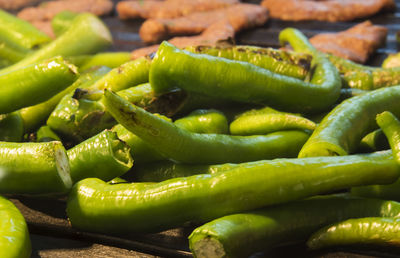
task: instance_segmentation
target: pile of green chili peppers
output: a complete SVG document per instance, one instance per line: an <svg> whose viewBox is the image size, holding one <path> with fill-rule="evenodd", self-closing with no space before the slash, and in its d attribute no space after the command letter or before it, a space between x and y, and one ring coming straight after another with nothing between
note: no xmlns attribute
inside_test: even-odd
<svg viewBox="0 0 400 258"><path fill-rule="evenodd" d="M398 254L400 238L400 118L400 72L396 67L374 68L360 65L317 51L300 31L289 27L281 32L279 38L282 45L290 44L294 51L288 51L250 46L178 48L163 41L154 57L130 60L130 52L102 52L112 45L112 37L107 27L97 17L90 14L61 13L51 22L57 38L52 40L29 24L0 10L0 193L9 196L17 195L67 197L66 210L71 225L80 230L105 234L152 233L179 227L195 227L188 240L188 246L195 257L247 257L256 253L295 243L301 243L311 250L332 247L369 249L388 248ZM26 221L12 202L0 195L0 257L30 257L31 248Z"/></svg>

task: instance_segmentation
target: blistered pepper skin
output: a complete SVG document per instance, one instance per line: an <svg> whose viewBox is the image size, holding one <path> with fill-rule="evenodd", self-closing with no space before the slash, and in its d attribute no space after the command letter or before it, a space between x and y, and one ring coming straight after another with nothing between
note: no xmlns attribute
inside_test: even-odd
<svg viewBox="0 0 400 258"><path fill-rule="evenodd" d="M296 200L357 185L366 185L373 182L390 183L394 181L399 177L400 169L392 157L390 152L365 155L357 155L342 157L321 157L301 159L278 159L259 162L255 165L243 166L223 172L212 174L205 174L173 179L157 183L141 183L110 185L98 179L84 179L75 184L70 193L67 205L67 213L72 226L82 230L101 232L155 232L180 226L189 221L204 222L227 215L272 205Z"/></svg>
<svg viewBox="0 0 400 258"><path fill-rule="evenodd" d="M206 54L225 58L238 61L244 61L269 70L273 72L288 76L297 78L302 80L306 77L310 70L311 56L306 54L286 51L269 48L265 48L250 46L219 47L218 47L199 46L195 47L189 47L184 49L197 54Z"/></svg>
<svg viewBox="0 0 400 258"><path fill-rule="evenodd" d="M352 197L345 195L329 195L327 196L321 196L299 201L261 209L256 211L234 214L219 218L205 224L195 229L189 237L189 246L196 258L215 257L248 257L257 252L267 250L275 247L305 242L310 235L317 230L332 223L351 218L358 218L370 216L391 217L400 217L400 204L393 201L387 201L375 199L367 199Z"/></svg>
<svg viewBox="0 0 400 258"><path fill-rule="evenodd" d="M29 258L31 255L31 243L30 239L27 225L23 216L13 203L2 196L0 196L0 256L4 258Z"/></svg>
<svg viewBox="0 0 400 258"><path fill-rule="evenodd" d="M328 109L339 97L341 85L340 77L335 67L328 61L326 57L315 50L309 43L303 34L293 29L285 29L280 35L282 41L287 41L296 43L293 47L297 50L307 51L313 55L312 66L316 66L313 76L310 83L291 77L280 75L246 62L234 61L223 58L219 58L207 55L195 54L176 48L167 42L162 43L151 65L149 79L150 83L156 92L161 93L175 87L190 91L216 96L242 102L264 104L298 112L316 112ZM299 45L296 41L303 42Z"/></svg>

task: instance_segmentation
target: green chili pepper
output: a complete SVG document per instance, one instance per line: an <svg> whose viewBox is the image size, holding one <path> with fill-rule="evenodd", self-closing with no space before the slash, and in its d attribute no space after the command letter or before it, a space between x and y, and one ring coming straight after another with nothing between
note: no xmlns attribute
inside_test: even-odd
<svg viewBox="0 0 400 258"><path fill-rule="evenodd" d="M23 123L21 116L16 112L12 112L14 113L4 114L0 114L0 141L13 142L18 142L22 141L24 132Z"/></svg>
<svg viewBox="0 0 400 258"><path fill-rule="evenodd" d="M212 174L229 170L234 168L241 167L245 167L251 165L257 165L258 161L252 162L242 163L236 164L232 163L228 163L216 165L204 165L182 164L176 163L172 161L166 160L162 160L160 161L142 164L135 164L135 165L130 172L124 175L124 178L126 178L133 182L161 182L173 178L182 177L186 177L201 174Z"/></svg>
<svg viewBox="0 0 400 258"><path fill-rule="evenodd" d="M343 82L343 86L365 90L373 90L378 88L391 86L400 84L400 68L392 67L394 68L379 68L364 66L353 62L349 60L334 56L335 55L328 55L329 59L336 67L342 76Z"/></svg>
<svg viewBox="0 0 400 258"><path fill-rule="evenodd" d="M277 74L245 62L236 61L204 55L194 54L176 48L167 42L161 44L151 66L149 80L155 91L161 93L173 87L177 87L190 91L226 98L237 101L250 103L265 104L279 107L286 110L291 110L313 112L321 111L330 107L339 97L341 84L340 77L335 67L329 62L325 56L314 49L301 32L291 29L286 29L280 33L281 40L288 40L295 43L293 47L297 50L307 51L313 55L312 66L316 67L310 83L295 78ZM298 40L301 44L296 43Z"/></svg>
<svg viewBox="0 0 400 258"><path fill-rule="evenodd" d="M29 49L23 48L16 45L11 42L9 42L6 40L1 38L1 35L0 38L0 58L9 61L9 65L17 62L23 59L29 53Z"/></svg>
<svg viewBox="0 0 400 258"><path fill-rule="evenodd" d="M230 125L230 130L231 134L236 135L248 135L265 134L278 131L285 130L315 130L316 124L310 120L302 117L289 114L281 114L273 113L271 114L267 114L249 115L240 117L233 121Z"/></svg>
<svg viewBox="0 0 400 258"><path fill-rule="evenodd" d="M374 246L393 247L399 247L400 237L399 233L400 229L400 218L367 217L367 218L350 219L327 226L313 234L309 239L307 243L308 247L313 250L318 249L337 246L349 246L362 245L369 249Z"/></svg>
<svg viewBox="0 0 400 258"><path fill-rule="evenodd" d="M136 59L129 62L125 63L118 67L113 69L105 76L100 80L90 87L91 90L100 90L109 89L113 91L118 91L144 83L148 82L148 78L151 60L147 58L142 58Z"/></svg>
<svg viewBox="0 0 400 258"><path fill-rule="evenodd" d="M368 92L368 91L360 89L354 88L342 88L340 92L340 97L338 101L338 103L340 103L344 100L352 97L361 95Z"/></svg>
<svg viewBox="0 0 400 258"><path fill-rule="evenodd" d="M63 97L69 93L73 91L78 87L84 88L87 87L100 78L106 74L110 69L106 67L98 67L90 71L85 72L70 86L64 90L55 95L46 101L36 105L23 108L19 111L21 117L23 121L24 127L24 132L28 133L32 132L45 123L51 113Z"/></svg>
<svg viewBox="0 0 400 258"><path fill-rule="evenodd" d="M55 132L51 130L52 129L48 126L43 126L39 128L39 129L36 133L36 141L39 142L44 142L57 141L61 141L61 140Z"/></svg>
<svg viewBox="0 0 400 258"><path fill-rule="evenodd" d="M219 133L226 132L228 127L226 119L222 114L214 110L196 110L188 116L177 120L174 122L176 126L192 132L201 133L207 132L210 133ZM135 160L135 164L147 163L151 161L165 160L166 158L155 149L151 147L144 141L121 125L115 125L112 130L116 132L119 138L128 144L131 148L131 154ZM159 117L169 122L169 119L160 115Z"/></svg>
<svg viewBox="0 0 400 258"><path fill-rule="evenodd" d="M395 54L391 54L383 61L382 65L382 68L389 68L400 67L400 52L399 52Z"/></svg>
<svg viewBox="0 0 400 258"><path fill-rule="evenodd" d="M394 159L400 164L400 121L391 113L386 111L376 116L376 120L379 125L386 136L388 140L390 146L393 152ZM400 200L400 179L393 184L389 185L376 185L361 187L353 188L351 191L352 195L363 196L381 198L397 200Z"/></svg>
<svg viewBox="0 0 400 258"><path fill-rule="evenodd" d="M375 120L376 115L386 110L390 111L396 114L400 114L400 86L394 86L394 87L378 89L346 100L334 108L322 121L315 130L300 152L299 157L339 155L346 155L356 150L363 136L377 128Z"/></svg>
<svg viewBox="0 0 400 258"><path fill-rule="evenodd" d="M68 11L62 11L55 15L51 21L51 26L54 33L57 37L63 34L72 25L73 21L79 14L74 12Z"/></svg>
<svg viewBox="0 0 400 258"><path fill-rule="evenodd" d="M0 9L0 35L5 38L17 45L24 48L31 49L40 45L42 45L51 41L51 38L44 33L40 31L28 22L18 18L11 14L4 11Z"/></svg>
<svg viewBox="0 0 400 258"><path fill-rule="evenodd" d="M400 164L400 121L390 112L386 111L382 113L377 115L376 118L377 123L387 137L389 144L393 152L394 157L396 161Z"/></svg>
<svg viewBox="0 0 400 258"><path fill-rule="evenodd" d="M400 204L392 201L386 201L375 199L368 199L354 198L344 195L332 195L330 196L321 196L272 207L265 208L255 211L230 215L209 222L195 229L189 237L189 245L194 257L200 258L205 257L248 257L257 252L270 249L274 247L282 246L305 241L311 234L320 228L335 222L350 218L357 218L367 216L381 216L383 217L400 216Z"/></svg>
<svg viewBox="0 0 400 258"><path fill-rule="evenodd" d="M201 164L214 164L230 162L243 162L281 157L291 157L296 156L298 151L307 139L309 134L301 131L286 131L273 133L263 136L235 136L219 134L203 134L193 133L175 126L174 124L164 120L132 104L106 89L103 101L107 110L116 120L130 131L141 138L163 155L176 161L184 163Z"/></svg>
<svg viewBox="0 0 400 258"><path fill-rule="evenodd" d="M361 152L368 153L377 151L386 150L390 148L390 146L385 135L381 129L377 129L363 137L357 150L357 152Z"/></svg>
<svg viewBox="0 0 400 258"><path fill-rule="evenodd" d="M174 122L175 125L181 128L192 132L201 133L228 134L229 129L228 128L228 123L227 119L224 114L216 110L212 109L208 110L204 109L200 109L192 112L189 115L175 121Z"/></svg>
<svg viewBox="0 0 400 258"><path fill-rule="evenodd" d="M0 256L4 258L27 258L31 257L31 243L30 239L27 225L25 220L23 216L13 203L0 195Z"/></svg>
<svg viewBox="0 0 400 258"><path fill-rule="evenodd" d="M107 181L122 175L132 167L133 160L129 153L130 149L127 144L119 140L116 133L107 130L75 146L67 152L69 158L71 170L71 177L74 183L84 178L95 177Z"/></svg>
<svg viewBox="0 0 400 258"><path fill-rule="evenodd" d="M391 183L399 177L400 168L393 159L391 152L366 155L357 155L342 157L322 157L299 159L281 159L269 160L211 175L207 174L172 179L158 183L139 183L110 185L98 179L84 179L75 184L70 193L67 203L67 214L72 225L79 229L100 232L153 232L180 226L189 221L204 222L226 215L230 214L300 199L331 191L342 189L358 185L367 185L373 183Z"/></svg>
<svg viewBox="0 0 400 258"><path fill-rule="evenodd" d="M194 47L189 47L184 49L197 54L206 54L234 60L247 62L279 74L294 77L302 80L306 77L310 70L311 56L306 54L286 51L269 48L265 48L250 46L217 47L201 46Z"/></svg>
<svg viewBox="0 0 400 258"><path fill-rule="evenodd" d="M76 142L80 142L99 133L105 129L109 129L116 124L116 122L111 115L107 113L103 104L99 99L99 95L101 96L102 92L95 89L93 91L93 85L91 85L85 89L76 89L74 93L71 93L63 97L49 117L47 123L50 127L64 138ZM117 92L129 101L145 106L149 104L154 98L154 94L149 85L140 85Z"/></svg>
<svg viewBox="0 0 400 258"><path fill-rule="evenodd" d="M63 146L60 142L39 143L18 143L0 142L0 153L1 157L0 162L0 192L4 194L43 194L64 193L68 191L72 185L70 174L70 169L66 152Z"/></svg>
<svg viewBox="0 0 400 258"><path fill-rule="evenodd" d="M131 60L131 52L103 52L105 53L100 53L93 55L89 55L69 57L68 59L73 63L79 67L80 71L86 70L94 66L106 66L110 68L116 68Z"/></svg>
<svg viewBox="0 0 400 258"><path fill-rule="evenodd" d="M112 128L112 131L117 132L118 138L127 143L130 147L130 151L131 155L134 159L135 163L135 167L138 164L148 163L154 161L163 160L167 159L156 150L156 149L151 147L139 137L132 133L124 127L119 124Z"/></svg>
<svg viewBox="0 0 400 258"><path fill-rule="evenodd" d="M50 98L54 95L63 90L77 79L78 76L76 67L67 63L60 57L57 57L52 59L41 62L37 64L31 65L19 70L5 74L0 76L0 113L8 113L19 109L23 107L34 105L44 101Z"/></svg>
<svg viewBox="0 0 400 258"><path fill-rule="evenodd" d="M15 64L4 69L0 70L0 74L2 74L16 70L39 61L60 55L65 57L95 53L109 47L112 43L112 38L108 29L99 18L92 14L85 13L79 15L73 22L67 31L55 40L46 45Z"/></svg>

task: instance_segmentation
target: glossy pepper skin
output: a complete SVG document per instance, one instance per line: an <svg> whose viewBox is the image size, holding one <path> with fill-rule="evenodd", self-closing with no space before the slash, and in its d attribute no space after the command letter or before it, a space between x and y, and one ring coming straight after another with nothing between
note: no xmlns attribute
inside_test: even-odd
<svg viewBox="0 0 400 258"><path fill-rule="evenodd" d="M306 118L286 113L272 113L268 114L259 114L243 116L236 119L229 126L231 134L236 135L247 135L266 134L277 131L288 130L309 130L311 131L315 129L316 125L314 122Z"/></svg>
<svg viewBox="0 0 400 258"><path fill-rule="evenodd" d="M72 185L70 174L70 169L67 155L65 149L61 143L57 141L45 143L20 143L0 142L0 166L1 170L0 193L5 194L58 194L68 192Z"/></svg>
<svg viewBox="0 0 400 258"><path fill-rule="evenodd" d="M392 150L394 159L400 164L400 121L390 112L386 111L377 115L376 118L377 123L381 128L388 141L390 146ZM354 195L378 198L382 198L396 200L400 200L400 180L397 180L394 184L386 185L376 185L361 187L352 188L350 192Z"/></svg>
<svg viewBox="0 0 400 258"><path fill-rule="evenodd" d="M99 18L92 14L84 13L75 18L68 30L59 37L20 61L4 69L0 70L0 74L2 74L19 69L28 65L56 56L61 56L65 57L88 54L92 54L102 50L108 47L112 44L112 37L108 29Z"/></svg>
<svg viewBox="0 0 400 258"><path fill-rule="evenodd" d="M118 91L122 90L144 83L148 82L148 78L151 60L147 58L143 57L123 64L118 67L113 69L106 75L101 79L95 83L89 88L92 90L100 90L109 89L113 91Z"/></svg>
<svg viewBox="0 0 400 258"><path fill-rule="evenodd" d="M243 162L281 157L292 157L297 155L298 151L308 138L308 134L300 131L290 131L278 132L263 136L235 136L219 134L203 134L193 133L178 127L172 123L164 120L130 103L112 92L106 90L103 101L107 110L116 120L130 131L145 141L164 156L173 160L184 163L197 164L214 164L232 162Z"/></svg>
<svg viewBox="0 0 400 258"><path fill-rule="evenodd" d="M372 91L346 100L337 106L322 120L313 133L300 152L299 157L323 156L340 155L347 155L355 151L363 137L370 132L378 128L375 119L377 114L387 110L396 114L400 114L400 86L393 86L395 87L384 88Z"/></svg>
<svg viewBox="0 0 400 258"><path fill-rule="evenodd" d="M286 51L269 48L265 48L250 46L215 47L205 46L199 46L195 47L189 47L184 49L197 54L205 54L234 60L247 62L279 74L297 78L303 80L305 79L310 70L311 56L306 54Z"/></svg>
<svg viewBox="0 0 400 258"><path fill-rule="evenodd" d="M72 225L78 229L99 232L154 232L180 226L189 221L204 222L227 215L272 205L301 199L323 193L360 185L365 185L378 182L382 183L391 183L398 178L400 169L392 157L391 152L366 155L357 155L342 157L321 157L301 159L278 159L259 162L255 165L240 167L219 173L198 175L172 179L158 183L141 183L110 185L98 179L85 179L78 182L70 192L67 204L67 214Z"/></svg>
<svg viewBox="0 0 400 258"><path fill-rule="evenodd" d="M345 195L329 195L327 196L319 196L304 200L283 204L277 206L264 208L254 211L229 215L216 219L201 226L195 229L189 237L189 246L195 258L212 257L248 257L257 252L267 250L275 247L287 245L295 243L305 242L311 234L322 227L345 219L369 216L392 217L400 217L400 204L393 201L387 201L375 199L367 199L352 197Z"/></svg>
<svg viewBox="0 0 400 258"><path fill-rule="evenodd" d="M28 22L18 18L11 14L7 12L0 9L0 38L4 38L23 48L31 49L38 46L42 45L51 41L51 38L44 33L39 30Z"/></svg>
<svg viewBox="0 0 400 258"><path fill-rule="evenodd" d="M228 131L228 124L224 115L216 110L196 110L187 116L175 121L174 124L179 127L192 132L201 133L223 133ZM147 164L154 161L165 160L166 158L139 137L134 134L121 125L119 124L114 126L112 130L116 132L119 138L128 144L131 148L131 153L132 157L135 157L135 168L139 164ZM161 117L167 121L170 120L166 117Z"/></svg>
<svg viewBox="0 0 400 258"><path fill-rule="evenodd" d="M65 89L77 79L79 75L75 66L65 62L60 56L52 59L41 62L10 73L1 75L0 78L0 113L7 113L15 111L21 108L37 104L51 98L52 96Z"/></svg>
<svg viewBox="0 0 400 258"><path fill-rule="evenodd" d="M0 256L4 258L29 258L31 255L31 243L30 239L27 225L25 220L23 216L13 203L4 197L0 195Z"/></svg>
<svg viewBox="0 0 400 258"><path fill-rule="evenodd" d="M312 235L307 242L308 247L311 249L318 249L330 247L345 246L367 245L367 248L381 246L386 247L395 247L399 248L400 236L400 218L365 217L367 218L362 218L350 219L332 224L319 230Z"/></svg>
<svg viewBox="0 0 400 258"><path fill-rule="evenodd" d="M213 109L199 109L192 112L186 116L182 118L175 120L174 123L177 126L181 128L192 132L201 133L229 134L229 128L227 119L223 113L217 110Z"/></svg>
<svg viewBox="0 0 400 258"><path fill-rule="evenodd" d="M305 36L295 29L284 29L280 35L281 41L285 42L289 41L296 51L305 51L313 56L312 66L316 67L310 82L305 82L295 78L277 74L249 63L220 58L207 55L195 54L176 48L167 42L161 44L151 66L149 80L151 85L157 93L165 92L171 88L177 87L186 90L230 99L236 101L269 105L273 107L300 112L316 112L328 109L339 97L341 85L340 77L335 67L309 43Z"/></svg>
<svg viewBox="0 0 400 258"><path fill-rule="evenodd" d="M23 108L18 111L23 121L23 127L25 133L30 133L34 131L42 125L46 123L46 121L54 109L64 96L73 91L79 87L84 88L92 84L97 80L106 74L110 70L106 67L98 67L94 69L89 71L83 72L79 78L72 84L62 91L57 94L53 96L49 99L36 105L31 106Z"/></svg>
<svg viewBox="0 0 400 258"><path fill-rule="evenodd" d="M116 133L106 130L94 136L68 150L67 154L68 154L71 171L71 177L74 183L82 179L92 177L99 178L105 181L110 180L123 174L131 168L133 164L133 160L129 153L130 149L126 143L118 139Z"/></svg>

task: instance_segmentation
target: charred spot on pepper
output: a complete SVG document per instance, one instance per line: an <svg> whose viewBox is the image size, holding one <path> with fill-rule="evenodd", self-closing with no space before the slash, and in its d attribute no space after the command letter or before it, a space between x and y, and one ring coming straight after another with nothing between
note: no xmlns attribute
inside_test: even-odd
<svg viewBox="0 0 400 258"><path fill-rule="evenodd" d="M74 95L73 93L72 98L77 100L81 99L84 95L88 94L88 91L85 89L77 88L76 90L75 88Z"/></svg>

